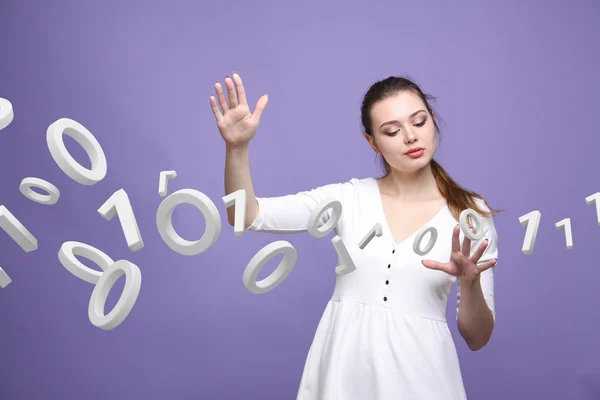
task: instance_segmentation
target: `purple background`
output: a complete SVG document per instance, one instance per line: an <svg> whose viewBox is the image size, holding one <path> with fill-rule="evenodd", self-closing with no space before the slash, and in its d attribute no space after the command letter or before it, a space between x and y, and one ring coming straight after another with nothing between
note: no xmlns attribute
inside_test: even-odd
<svg viewBox="0 0 600 400"><path fill-rule="evenodd" d="M27 253L0 231L0 264L14 281L0 292L0 399L295 399L305 358L324 307L333 290L337 255L329 239L303 235L278 235L250 232L235 238L222 202L225 147L208 103L215 82L236 70L243 77L252 111L259 96L268 92L270 100L250 149L251 172L258 197L285 195L325 184L382 174L361 132L359 109L363 94L373 82L391 75L408 75L439 100L434 104L443 119L442 144L435 157L459 183L483 195L493 207L507 210L495 217L500 253L496 276L497 323L491 342L479 352L471 352L455 329L456 293L451 291L447 316L458 350L469 399L591 399L600 397L600 310L597 293L600 277L597 253L600 236L594 205L587 205L583 198L600 190L597 160L600 141L597 127L600 53L599 4L595 0L463 2L458 6L445 2L298 2L261 1L193 2L58 2L2 0L0 4L0 96L13 102L15 121L0 133L1 202L39 239L38 251ZM76 240L98 247L116 260L127 259L140 267L144 281L136 305L123 323L109 332L97 328L88 320L87 309L93 286L75 277L60 264L57 253L63 241ZM213 248L193 258L172 252L160 237L155 224L159 171L176 169L178 177L169 183L169 193L186 187L200 190L216 202L224 228ZM73 118L88 128L101 143L108 161L107 178L92 187L80 185L65 176L50 156L45 139L47 126L61 117ZM286 282L264 295L252 295L242 284L243 270L257 251L274 240L287 240L298 250L298 261ZM128 249L118 221L105 222L96 209L120 187L128 191L146 247L134 253ZM34 203L19 194L19 182L29 176L46 179L62 190L59 202L52 207ZM198 239L204 230L204 218L192 205L177 207L173 224L185 239ZM521 253L525 230L517 218L537 208L543 214L532 256ZM554 228L554 222L571 217L574 249L566 250L564 232ZM84 166L91 165L81 147L67 136L66 145ZM107 307L114 306L125 283L122 276L111 292ZM258 278L272 272L278 262L272 260Z"/></svg>

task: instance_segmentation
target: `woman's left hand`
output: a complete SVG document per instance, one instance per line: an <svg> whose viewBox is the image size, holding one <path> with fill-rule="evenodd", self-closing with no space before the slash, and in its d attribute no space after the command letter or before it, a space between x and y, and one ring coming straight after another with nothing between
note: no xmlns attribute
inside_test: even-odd
<svg viewBox="0 0 600 400"><path fill-rule="evenodd" d="M449 263L442 263L431 260L422 260L422 264L429 269L437 270L445 272L462 280L471 283L478 279L480 273L492 267L497 263L496 259L491 260L479 266L476 264L484 252L488 244L487 239L482 242L478 249L474 252L473 256L470 256L471 240L465 235L463 242L462 251L461 251L459 239L460 225L457 224L453 231L452 244L452 251Z"/></svg>

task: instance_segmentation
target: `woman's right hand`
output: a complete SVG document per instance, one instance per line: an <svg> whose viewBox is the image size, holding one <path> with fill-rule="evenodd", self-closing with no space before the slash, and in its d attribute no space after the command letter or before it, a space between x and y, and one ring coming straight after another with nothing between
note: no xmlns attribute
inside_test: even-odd
<svg viewBox="0 0 600 400"><path fill-rule="evenodd" d="M210 99L210 103L217 122L218 129L221 135L228 145L234 147L247 145L255 135L260 121L260 118L268 102L268 96L264 95L260 97L252 114L250 112L241 78L237 73L233 73L233 79L226 77L225 82L227 89L229 100L229 105L218 80L215 86L220 105L223 111L219 110L216 100L211 94Z"/></svg>

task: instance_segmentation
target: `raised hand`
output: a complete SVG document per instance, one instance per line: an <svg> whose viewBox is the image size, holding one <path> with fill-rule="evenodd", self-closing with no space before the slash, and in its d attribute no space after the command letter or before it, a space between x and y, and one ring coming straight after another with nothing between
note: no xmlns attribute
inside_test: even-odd
<svg viewBox="0 0 600 400"><path fill-rule="evenodd" d="M469 282L473 282L479 277L480 273L492 267L496 264L497 260L491 260L479 266L477 264L484 252L488 244L487 239L482 242L478 249L474 252L473 256L470 256L471 240L465 235L461 252L459 239L460 225L457 224L453 231L452 244L452 251L449 263L442 263L431 260L422 260L422 264L426 267L430 269L443 271L464 281Z"/></svg>
<svg viewBox="0 0 600 400"><path fill-rule="evenodd" d="M260 120L260 118L268 102L268 95L261 96L257 102L254 113L250 112L246 97L245 91L241 77L235 71L233 74L233 81L228 75L225 79L229 101L229 105L222 88L221 84L217 81L215 87L222 112L218 108L216 100L213 96L210 96L210 104L216 119L218 128L221 135L228 145L234 147L247 145L251 139L255 136Z"/></svg>

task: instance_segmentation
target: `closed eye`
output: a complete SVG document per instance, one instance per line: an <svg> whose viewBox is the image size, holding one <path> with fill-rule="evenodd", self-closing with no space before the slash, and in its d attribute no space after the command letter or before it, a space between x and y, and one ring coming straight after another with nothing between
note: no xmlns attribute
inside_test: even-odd
<svg viewBox="0 0 600 400"><path fill-rule="evenodd" d="M396 130L396 131L389 133L385 134L389 136L394 136L401 130ZM425 123L427 121L423 121L423 122L416 124L412 125L418 127L422 127Z"/></svg>

